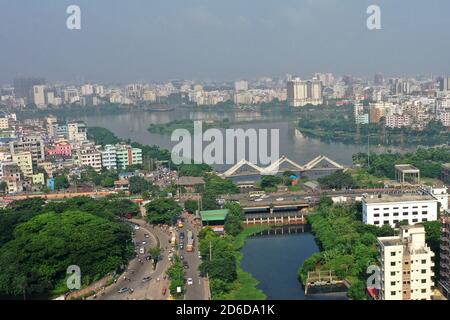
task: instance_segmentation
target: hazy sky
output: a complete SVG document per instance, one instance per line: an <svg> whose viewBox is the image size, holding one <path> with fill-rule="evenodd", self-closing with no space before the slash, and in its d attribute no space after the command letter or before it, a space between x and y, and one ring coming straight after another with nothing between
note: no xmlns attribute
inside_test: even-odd
<svg viewBox="0 0 450 320"><path fill-rule="evenodd" d="M63 80L112 81L186 79L228 79L264 76L283 76L290 73L306 77L315 72L332 72L338 74L371 75L379 70L387 75L450 74L450 1L446 0L69 0L0 0L0 83L11 82L15 76L44 76L49 81ZM80 5L82 12L82 29L77 32L66 29L66 8L71 4ZM366 9L371 3L381 6L382 30L369 31L366 26Z"/></svg>

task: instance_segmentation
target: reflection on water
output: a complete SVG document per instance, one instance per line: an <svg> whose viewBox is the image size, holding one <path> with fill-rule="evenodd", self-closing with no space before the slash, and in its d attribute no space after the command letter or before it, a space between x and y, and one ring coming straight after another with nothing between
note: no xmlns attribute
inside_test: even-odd
<svg viewBox="0 0 450 320"><path fill-rule="evenodd" d="M268 300L278 300L282 299L291 300L337 300L346 299L346 292L338 292L314 294L305 296L303 287L299 282L297 278L297 273L299 268L308 257L319 251L314 237L307 226L297 226L293 227L278 228L274 230L266 231L262 233L248 238L242 251L244 255L242 262L242 268L253 275L260 283L258 287L266 293Z"/></svg>

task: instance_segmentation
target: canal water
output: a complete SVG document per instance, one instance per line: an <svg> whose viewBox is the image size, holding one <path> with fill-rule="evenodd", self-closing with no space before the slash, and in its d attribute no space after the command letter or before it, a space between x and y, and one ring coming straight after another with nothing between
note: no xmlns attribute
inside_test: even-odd
<svg viewBox="0 0 450 320"><path fill-rule="evenodd" d="M242 250L243 256L241 265L244 270L252 274L260 283L258 287L267 295L267 299L272 300L344 300L348 297L345 292L338 292L328 293L322 292L315 294L305 296L304 292L304 288L297 279L297 273L299 268L308 257L320 250L314 237L311 233L308 226L300 226L298 227L290 227L278 228L276 234L273 230L252 236L248 238L245 245Z"/></svg>

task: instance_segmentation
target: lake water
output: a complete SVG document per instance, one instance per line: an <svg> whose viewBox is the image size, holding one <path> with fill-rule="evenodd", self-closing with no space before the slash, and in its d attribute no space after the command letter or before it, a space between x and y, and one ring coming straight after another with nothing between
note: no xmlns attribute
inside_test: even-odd
<svg viewBox="0 0 450 320"><path fill-rule="evenodd" d="M110 115L99 113L95 115L78 116L90 126L97 126L104 127L115 133L118 137L132 140L144 144L161 146L170 150L178 142L172 142L169 135L154 134L146 131L150 124L167 123L174 120L188 119L205 121L229 119L231 121L253 121L253 123L238 125L233 127L246 129L250 128L261 129L279 129L280 140L279 147L279 155L285 155L297 163L304 164L319 155L324 155L339 163L346 165L352 165L352 155L361 152L367 152L367 145L322 142L318 139L306 137L297 130L295 125L296 119L289 114L277 113L245 112L228 112L176 110L165 112L152 112L138 111L125 114L116 114ZM371 152L382 152L389 149L403 151L398 148L389 148L378 146L371 146ZM223 170L231 166L229 165L215 166L219 170Z"/></svg>
<svg viewBox="0 0 450 320"><path fill-rule="evenodd" d="M277 235L256 235L248 238L245 245L242 250L244 256L241 265L244 270L252 274L260 283L258 286L267 296L268 300L341 300L346 299L346 292L334 293L322 293L305 296L304 292L304 288L297 279L297 273L299 268L308 257L319 251L314 237L309 231L307 226L303 227L287 227L283 228L284 231L282 235L279 227Z"/></svg>

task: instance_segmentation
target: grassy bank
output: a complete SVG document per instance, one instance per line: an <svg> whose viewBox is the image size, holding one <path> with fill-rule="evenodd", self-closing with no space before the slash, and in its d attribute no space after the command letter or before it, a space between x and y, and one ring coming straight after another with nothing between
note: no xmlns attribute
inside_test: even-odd
<svg viewBox="0 0 450 320"><path fill-rule="evenodd" d="M235 287L228 293L220 299L227 300L265 300L267 297L264 292L257 288L259 281L256 279L249 273L243 270L241 266L241 262L243 258L243 254L240 250L242 249L245 244L246 238L258 232L266 230L270 228L270 226L255 226L253 227L245 228L239 235L234 238L233 245L235 250L237 270L237 279L235 283Z"/></svg>

